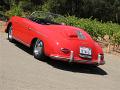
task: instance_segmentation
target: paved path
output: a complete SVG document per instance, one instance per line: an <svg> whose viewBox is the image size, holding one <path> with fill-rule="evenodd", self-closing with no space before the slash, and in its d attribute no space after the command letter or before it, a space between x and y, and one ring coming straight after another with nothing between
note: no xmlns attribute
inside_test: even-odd
<svg viewBox="0 0 120 90"><path fill-rule="evenodd" d="M118 90L120 87L120 57L118 56L106 54L105 55L106 64L97 68L91 68L86 66L74 64L75 65L71 65L61 62L52 61L51 59L48 59L44 61L40 61L35 59L34 58L31 54L27 47L24 46L16 42L14 43L10 43L7 39L7 34L3 33L0 33L0 90Z"/></svg>

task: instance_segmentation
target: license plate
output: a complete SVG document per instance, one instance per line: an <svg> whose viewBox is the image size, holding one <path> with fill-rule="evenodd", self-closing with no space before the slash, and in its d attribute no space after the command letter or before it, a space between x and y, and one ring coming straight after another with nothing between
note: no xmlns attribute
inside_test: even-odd
<svg viewBox="0 0 120 90"><path fill-rule="evenodd" d="M92 53L91 48L81 47L80 48L80 54L87 55L92 55Z"/></svg>

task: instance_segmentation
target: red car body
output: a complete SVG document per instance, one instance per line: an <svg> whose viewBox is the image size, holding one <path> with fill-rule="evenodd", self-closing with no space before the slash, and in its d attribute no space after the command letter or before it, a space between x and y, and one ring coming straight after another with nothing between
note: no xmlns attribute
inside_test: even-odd
<svg viewBox="0 0 120 90"><path fill-rule="evenodd" d="M8 27L11 23L12 24L12 28L13 30L12 34L14 39L29 47L33 44L32 42L37 38L43 41L44 45L44 54L49 57L53 58L55 60L61 60L69 62L73 62L87 64L99 65L103 65L105 63L104 59L104 55L101 47L91 38L89 34L82 29L76 27L64 25L53 25L55 24L45 25L39 24L35 22L30 20L31 19L15 16L13 16L8 22ZM84 37L82 38L78 37L77 31L79 33L80 31ZM91 50L90 54L92 54L87 56L86 49L90 49ZM83 51L85 54L86 55L82 54L81 53L80 49L83 49ZM6 30L7 32L7 29Z"/></svg>

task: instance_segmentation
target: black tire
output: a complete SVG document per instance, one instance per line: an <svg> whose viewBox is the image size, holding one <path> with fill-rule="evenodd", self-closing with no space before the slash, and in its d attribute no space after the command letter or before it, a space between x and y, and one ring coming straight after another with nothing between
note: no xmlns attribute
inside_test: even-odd
<svg viewBox="0 0 120 90"><path fill-rule="evenodd" d="M44 47L43 42L41 40L37 39L33 46L33 52L34 58L38 59L41 60L39 59L43 60L44 56L44 48L43 50Z"/></svg>
<svg viewBox="0 0 120 90"><path fill-rule="evenodd" d="M11 24L8 28L8 40L11 42L13 42L13 38L12 34L13 28L12 30L12 26Z"/></svg>

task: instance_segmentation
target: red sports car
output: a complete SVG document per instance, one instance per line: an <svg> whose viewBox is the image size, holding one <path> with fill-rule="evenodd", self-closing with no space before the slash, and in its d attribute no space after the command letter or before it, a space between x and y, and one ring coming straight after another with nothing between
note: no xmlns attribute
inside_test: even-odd
<svg viewBox="0 0 120 90"><path fill-rule="evenodd" d="M92 39L88 33L83 30L83 29L71 26L66 25L63 23L57 22L57 19L60 18L64 18L64 17L57 14L49 13L38 11L34 12L27 18L22 17L14 16L9 20L7 26L6 31L8 34L8 40L11 41L16 40L25 45L31 48L32 48L34 57L38 59L42 59L45 56L47 56L55 60L60 60L68 62L74 62L78 63L96 65L94 66L102 65L105 63L104 59L104 55L101 47Z"/></svg>

